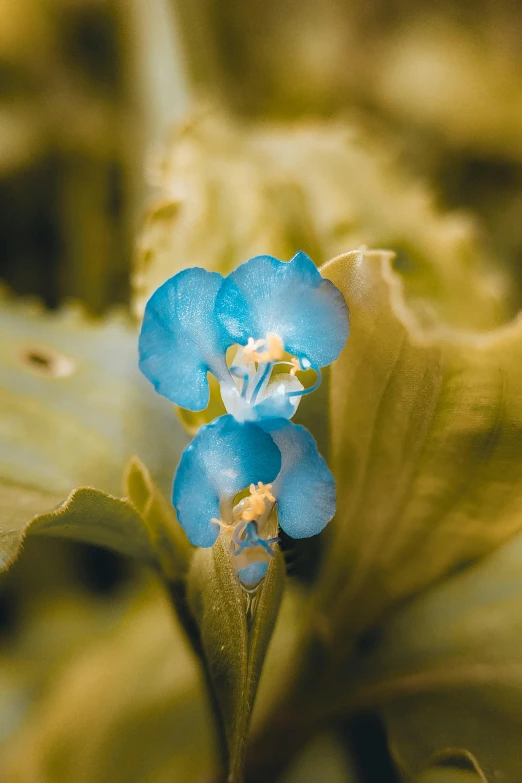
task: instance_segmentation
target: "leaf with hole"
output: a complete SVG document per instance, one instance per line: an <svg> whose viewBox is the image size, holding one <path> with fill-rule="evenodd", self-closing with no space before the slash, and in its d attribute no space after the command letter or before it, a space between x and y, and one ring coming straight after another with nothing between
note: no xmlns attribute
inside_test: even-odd
<svg viewBox="0 0 522 783"><path fill-rule="evenodd" d="M0 303L0 327L5 336L0 345L0 425L3 433L0 442L0 479L11 485L53 496L36 511L47 511L77 486L92 485L111 494L118 494L124 465L136 452L147 464L155 480L165 492L170 491L172 477L181 452L188 441L168 402L153 394L137 367L137 329L126 318L113 316L104 321L89 319L72 308L53 314L23 303L15 303L5 300ZM8 497L4 494L3 505L5 510Z"/></svg>

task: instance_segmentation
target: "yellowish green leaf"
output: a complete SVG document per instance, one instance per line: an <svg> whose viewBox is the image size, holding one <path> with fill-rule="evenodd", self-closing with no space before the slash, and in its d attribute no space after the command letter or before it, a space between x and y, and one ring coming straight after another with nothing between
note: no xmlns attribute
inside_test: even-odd
<svg viewBox="0 0 522 783"><path fill-rule="evenodd" d="M381 138L377 144L367 132L344 121L244 124L212 111L198 111L174 133L153 170L153 184L159 186L162 197L146 219L134 272L135 309L140 313L154 289L183 267L199 266L225 273L250 257L268 253L287 260L299 250L305 250L318 264L361 244L397 249L399 263L410 271L408 284L428 323L439 316L459 326L466 320L482 330L498 324L506 317L509 284L498 268L492 269L473 222L457 214L440 215L428 189L407 175L393 158L392 145ZM471 274L480 267L480 276Z"/></svg>
<svg viewBox="0 0 522 783"><path fill-rule="evenodd" d="M66 663L37 701L27 721L0 750L0 778L6 783L94 783L164 783L168 781L195 781L209 776L214 763L211 726L197 669L162 591L152 587L140 597L113 631L85 646L81 654Z"/></svg>
<svg viewBox="0 0 522 783"><path fill-rule="evenodd" d="M468 769L460 769L456 767L448 766L434 766L424 772L416 779L416 783L487 783L481 773Z"/></svg>
<svg viewBox="0 0 522 783"><path fill-rule="evenodd" d="M110 548L119 553L136 558L151 566L157 566L157 557L148 532L137 510L125 499L114 497L92 488L81 488L73 491L67 500L53 511L35 516L31 521L27 522L27 516L20 519L8 528L1 527L2 566L8 567L18 554L24 538L28 536L43 535L67 538Z"/></svg>
<svg viewBox="0 0 522 783"><path fill-rule="evenodd" d="M324 563L320 609L325 635L344 636L347 644L355 633L370 627L389 606L431 584L457 566L485 554L515 534L522 528L522 321L518 319L488 332L458 330L438 321L428 327L407 298L401 276L394 271L389 253L355 252L335 259L321 270L341 289L351 310L351 336L340 358L330 370L331 462L337 483L338 509L331 549Z"/></svg>
<svg viewBox="0 0 522 783"><path fill-rule="evenodd" d="M30 520L43 511L50 511L58 505L62 499L59 495L55 495L10 483L0 481L0 505L1 509L0 526L0 545L6 553L11 550L16 551L18 549L20 532Z"/></svg>
<svg viewBox="0 0 522 783"><path fill-rule="evenodd" d="M314 739L298 757L278 783L318 783L318 781L325 781L325 783L357 783L358 777L345 749L339 740L332 734L325 733Z"/></svg>
<svg viewBox="0 0 522 783"><path fill-rule="evenodd" d="M192 549L178 523L172 508L161 494L143 465L137 458L132 458L127 470L126 481L129 498L116 497L90 487L75 489L66 501L46 513L33 515L40 503L46 504L51 501L51 496L1 484L0 489L8 504L8 513L0 523L0 560L2 568L8 568L16 558L26 537L38 535L66 538L109 548L121 554L135 559L160 571L168 583L180 579L188 568L188 560Z"/></svg>
<svg viewBox="0 0 522 783"><path fill-rule="evenodd" d="M164 576L171 582L182 578L186 572L193 548L178 521L173 507L153 481L147 469L137 457L133 457L127 466L124 481L125 490L130 500L138 510L147 528L148 533L154 546Z"/></svg>
<svg viewBox="0 0 522 783"><path fill-rule="evenodd" d="M52 495L60 500L78 486L92 485L111 494L119 494L123 467L133 453L139 453L164 491L169 491L176 465L187 438L176 420L170 404L156 395L137 367L137 327L124 318L114 316L103 322L89 319L72 308L55 314L45 313L39 307L0 301L0 329L5 336L0 345L0 479L9 484ZM49 510L44 504L38 511Z"/></svg>
<svg viewBox="0 0 522 783"><path fill-rule="evenodd" d="M441 583L394 613L380 629L363 658L352 661L350 677L353 689L346 694L352 709L369 708L380 710L388 725L392 751L405 772L411 775L420 774L437 759L449 761L459 755L486 781L517 783L522 779L522 758L519 751L519 739L522 728L522 564L522 539L520 535L496 552Z"/></svg>

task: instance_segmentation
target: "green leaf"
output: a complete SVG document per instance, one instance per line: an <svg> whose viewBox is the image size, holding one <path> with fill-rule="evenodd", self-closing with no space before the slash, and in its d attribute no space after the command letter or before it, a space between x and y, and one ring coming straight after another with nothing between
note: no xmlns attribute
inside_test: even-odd
<svg viewBox="0 0 522 783"><path fill-rule="evenodd" d="M272 559L263 582L254 594L247 593L239 583L226 542L220 537L212 548L198 550L193 558L188 585L188 598L199 628L210 681L213 687L221 719L228 760L230 783L236 783L243 779L243 766L250 719L262 666L278 612L284 586L284 561L279 553Z"/></svg>
<svg viewBox="0 0 522 783"><path fill-rule="evenodd" d="M128 468L126 478L130 499L113 496L93 488L85 487L74 490L66 501L47 513L37 515L28 521L28 516L41 503L49 503L50 497L33 491L20 493L19 488L6 485L0 487L3 497L7 497L10 507L16 509L16 513L9 513L0 525L0 568L8 568L19 554L24 539L28 536L51 536L65 538L106 547L126 556L131 557L161 572L167 581L179 580L187 569L192 549L176 520L174 512L152 481L144 466L134 457ZM32 501L31 506L27 501L28 496Z"/></svg>
<svg viewBox="0 0 522 783"><path fill-rule="evenodd" d="M522 529L522 321L518 319L489 332L461 331L437 322L428 327L406 297L402 278L393 269L390 254L379 252L356 252L335 259L321 270L341 289L351 310L351 335L344 351L331 369L330 386L331 435L331 464L337 481L338 510L331 549L324 563L318 609L331 634L348 646L355 635L373 624L389 606L428 586L455 568L494 549Z"/></svg>
<svg viewBox="0 0 522 783"><path fill-rule="evenodd" d="M388 724L391 747L401 767L410 775L418 775L436 760L463 755L486 781L500 780L504 783L518 783L522 778L522 759L519 740L522 730L522 539L520 535L499 550L440 584L394 613L378 632L366 657L351 663L352 692L347 694L351 709L379 709Z"/></svg>
<svg viewBox="0 0 522 783"><path fill-rule="evenodd" d="M20 538L23 530L30 520L43 511L49 511L58 506L62 499L59 495L54 495L34 489L0 481L0 499L1 507L0 530L0 542L1 560L10 561L17 551L20 544Z"/></svg>
<svg viewBox="0 0 522 783"><path fill-rule="evenodd" d="M36 306L2 300L0 304L0 329L7 337L0 343L0 481L52 495L60 500L76 487L91 485L111 494L120 494L123 467L133 454L138 453L148 466L154 479L165 492L170 491L172 477L181 452L188 440L173 413L171 404L157 396L137 368L137 328L128 318L113 316L103 321L90 319L72 307L57 313L45 313ZM38 511L49 510L44 504Z"/></svg>

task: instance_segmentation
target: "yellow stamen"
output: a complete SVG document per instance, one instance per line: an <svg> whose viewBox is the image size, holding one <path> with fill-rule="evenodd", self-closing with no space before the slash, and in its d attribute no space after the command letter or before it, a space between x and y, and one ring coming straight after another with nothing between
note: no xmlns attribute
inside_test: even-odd
<svg viewBox="0 0 522 783"><path fill-rule="evenodd" d="M251 337L248 337L247 345L242 348L243 354L243 362L250 363L258 361L256 357L256 353L261 346L264 346L266 341L261 339L255 340Z"/></svg>
<svg viewBox="0 0 522 783"><path fill-rule="evenodd" d="M251 336L248 340L247 345L243 347L243 358L246 363L256 362L259 363L266 363L282 359L284 355L284 345L278 334L269 332L266 336L266 339L262 339L254 340ZM264 345L266 350L260 351L259 349Z"/></svg>
<svg viewBox="0 0 522 783"><path fill-rule="evenodd" d="M301 365L300 360L296 357L292 357L291 360L292 368L290 371L290 375L295 376L297 372L301 370Z"/></svg>
<svg viewBox="0 0 522 783"><path fill-rule="evenodd" d="M263 484L262 482L258 482L257 489L254 484L250 484L250 490L251 494L255 493L266 499L270 502L275 502L275 498L271 492L273 484Z"/></svg>
<svg viewBox="0 0 522 783"><path fill-rule="evenodd" d="M240 518L245 521L253 521L263 514L265 510L265 502L267 501L271 503L275 502L275 498L271 492L272 484L265 484L258 482L257 488L254 483L250 485L250 496L243 500L243 507Z"/></svg>

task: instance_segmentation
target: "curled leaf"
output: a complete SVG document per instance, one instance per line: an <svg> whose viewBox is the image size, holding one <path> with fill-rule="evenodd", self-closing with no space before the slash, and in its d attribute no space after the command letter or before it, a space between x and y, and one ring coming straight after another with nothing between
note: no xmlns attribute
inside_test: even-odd
<svg viewBox="0 0 522 783"><path fill-rule="evenodd" d="M65 501L52 510L28 519L29 505L26 498L35 494L23 494L20 501L17 494L18 489L5 485L0 488L4 492L8 491L11 505L18 503L19 513L7 515L0 523L0 563L3 568L8 568L16 558L26 537L35 535L60 537L106 547L125 556L131 557L161 573L168 582L178 578L186 571L191 548L178 524L173 510L163 497L138 459L134 458L127 469L126 480L130 498L116 497L90 487L75 489ZM33 510L41 502L48 502L51 497L37 492L37 499L32 505Z"/></svg>
<svg viewBox="0 0 522 783"><path fill-rule="evenodd" d="M67 538L106 547L124 555L134 557L152 566L156 566L156 555L141 519L134 507L124 499L111 496L93 488L81 488L73 491L66 501L50 512L38 515L28 522L25 518L22 523L1 530L2 559L4 567L8 567L16 559L23 541L27 536L44 535Z"/></svg>
<svg viewBox="0 0 522 783"><path fill-rule="evenodd" d="M323 570L321 605L328 618L329 633L353 635L373 624L389 606L429 585L455 568L496 548L522 528L522 318L490 331L480 332L452 328L439 322L426 326L416 305L410 306L401 277L393 269L390 254L361 251L338 257L321 270L342 290L351 310L352 334L339 360L331 367L330 398L332 467L337 481L338 497L335 537Z"/></svg>
<svg viewBox="0 0 522 783"><path fill-rule="evenodd" d="M226 274L238 264L253 256L266 253L289 260L298 250L304 250L318 264L361 243L396 249L399 264L408 269L411 295L421 302L427 321L438 315L460 325L464 316L482 330L498 324L505 317L507 281L499 269L491 270L472 221L458 214L440 215L427 188L409 177L394 158L391 141L380 139L378 145L370 133L345 121L245 124L217 112L199 110L175 131L153 169L153 184L160 188L161 200L151 208L142 232L134 272L135 311L142 313L147 298L169 277L186 266L201 266ZM482 270L479 278L471 274L477 265Z"/></svg>

